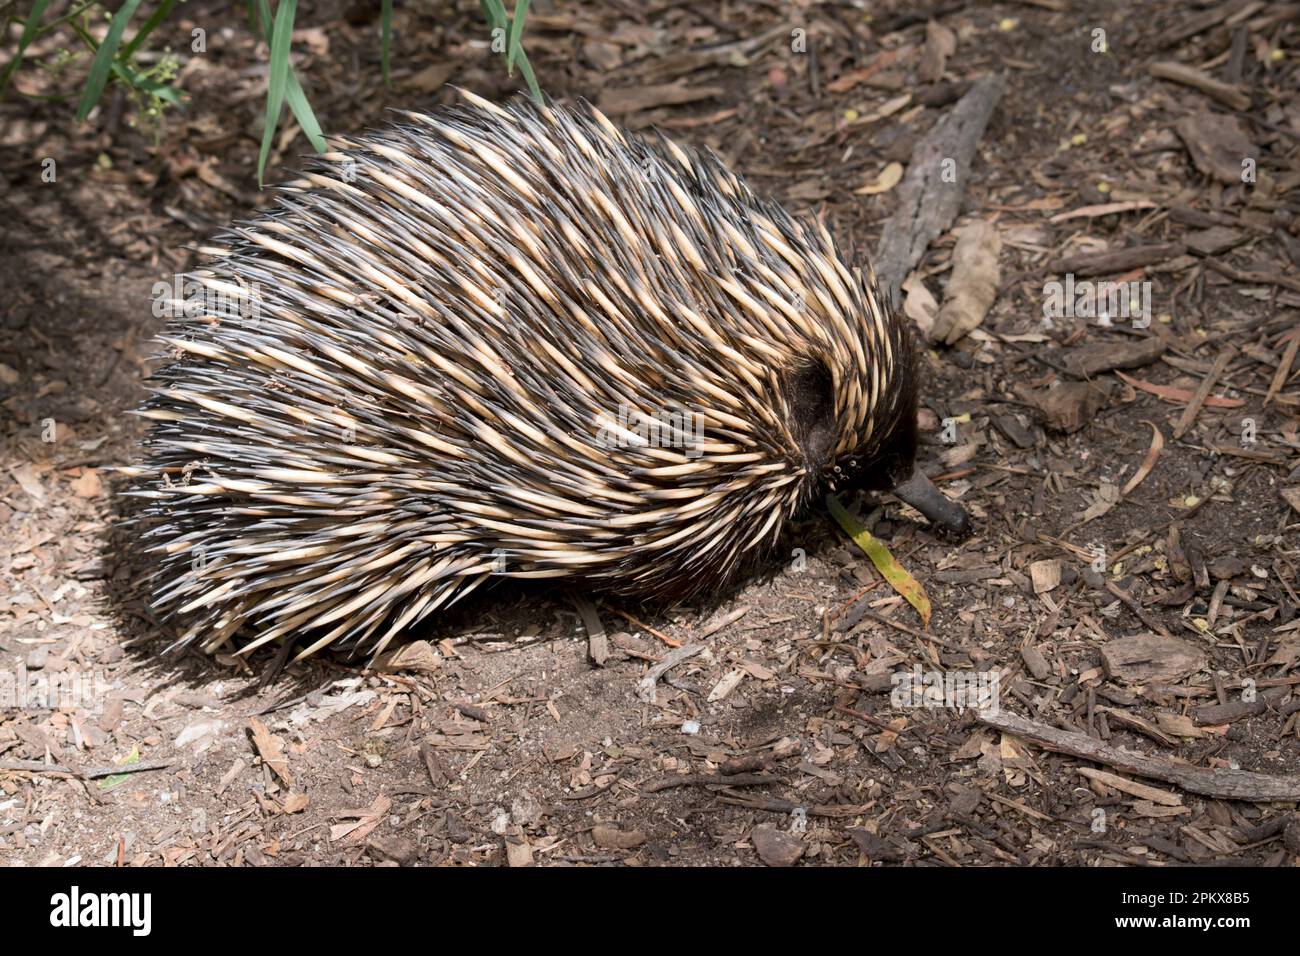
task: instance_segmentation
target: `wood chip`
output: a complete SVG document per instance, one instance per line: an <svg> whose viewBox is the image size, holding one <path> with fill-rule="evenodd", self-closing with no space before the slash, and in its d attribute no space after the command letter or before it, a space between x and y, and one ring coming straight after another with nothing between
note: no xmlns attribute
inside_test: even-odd
<svg viewBox="0 0 1300 956"><path fill-rule="evenodd" d="M1110 679L1128 683L1174 683L1206 667L1207 657L1197 646L1181 639L1150 634L1115 639L1102 646L1100 654L1105 673Z"/></svg>
<svg viewBox="0 0 1300 956"><path fill-rule="evenodd" d="M1027 646L1020 649L1021 657L1030 673L1036 680L1042 681L1049 677L1052 672L1049 663L1037 647Z"/></svg>
<svg viewBox="0 0 1300 956"><path fill-rule="evenodd" d="M1242 185L1243 160L1256 157L1257 151L1240 120L1235 117L1203 111L1183 117L1175 125L1175 130L1186 146L1194 164L1202 173L1226 185Z"/></svg>
<svg viewBox="0 0 1300 956"><path fill-rule="evenodd" d="M1132 369L1147 365L1157 360L1167 350L1167 342L1157 337L1152 336L1140 339L1104 342L1083 347L1070 351L1065 357L1063 363L1068 372L1078 378L1085 379L1091 378L1103 372L1115 369Z"/></svg>
<svg viewBox="0 0 1300 956"><path fill-rule="evenodd" d="M804 854L806 847L803 841L792 835L763 824L755 828L751 833L750 837L760 858L766 865L774 867L792 867Z"/></svg>
<svg viewBox="0 0 1300 956"><path fill-rule="evenodd" d="M513 868L520 867L530 867L535 864L533 850L521 827L513 826L505 835L505 846L508 865Z"/></svg>
<svg viewBox="0 0 1300 956"><path fill-rule="evenodd" d="M633 849L640 846L646 842L646 835L640 830L624 831L611 826L597 825L592 830L592 840L598 847L613 849Z"/></svg>
<svg viewBox="0 0 1300 956"><path fill-rule="evenodd" d="M724 699L737 687L745 675L745 670L736 669L729 672L721 678L709 693L707 701L711 703Z"/></svg>
<svg viewBox="0 0 1300 956"><path fill-rule="evenodd" d="M1047 559L1034 562L1028 568L1035 594L1043 594L1051 591L1060 585L1062 568L1059 559Z"/></svg>

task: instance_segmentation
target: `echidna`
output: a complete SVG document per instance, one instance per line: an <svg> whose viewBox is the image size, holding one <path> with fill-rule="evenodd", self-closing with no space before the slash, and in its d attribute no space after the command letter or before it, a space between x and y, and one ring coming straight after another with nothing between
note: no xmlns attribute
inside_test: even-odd
<svg viewBox="0 0 1300 956"><path fill-rule="evenodd" d="M460 599L490 577L569 578L592 590L678 599L721 584L770 548L789 521L830 487L890 488L940 526L961 533L969 519L915 469L917 376L910 336L861 270L846 266L823 225L796 221L775 204L759 198L713 155L621 131L592 107L494 105L466 93L467 105L428 115L405 112L399 125L355 139L340 139L278 198L278 209L224 233L211 263L185 280L201 294L184 298L162 336L173 357L140 414L153 421L132 492L146 498L147 538L161 563L151 585L154 611L180 622L180 641L211 651L241 639L243 652L276 640L302 641L301 657L332 644L380 651L395 634Z"/></svg>

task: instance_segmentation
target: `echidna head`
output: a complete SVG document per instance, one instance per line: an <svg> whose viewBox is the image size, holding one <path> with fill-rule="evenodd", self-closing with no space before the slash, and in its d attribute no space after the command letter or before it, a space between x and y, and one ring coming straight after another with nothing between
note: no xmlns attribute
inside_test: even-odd
<svg viewBox="0 0 1300 956"><path fill-rule="evenodd" d="M892 316L885 326L892 361L876 372L887 384L884 391L887 398L875 407L870 429L854 435L847 444L839 440L845 432L845 422L837 421L831 371L821 362L813 361L788 375L785 382L793 429L809 463L821 463L822 480L829 491L889 491L918 510L942 533L961 538L971 533L972 523L966 511L943 495L917 466L918 430L918 365L912 340L905 327ZM872 360L879 362L879 351L872 351Z"/></svg>
<svg viewBox="0 0 1300 956"><path fill-rule="evenodd" d="M853 453L840 457L833 468L839 483L846 487L872 491L891 491L911 478L914 472L918 440L915 414L908 416L900 416L893 424L888 434Z"/></svg>

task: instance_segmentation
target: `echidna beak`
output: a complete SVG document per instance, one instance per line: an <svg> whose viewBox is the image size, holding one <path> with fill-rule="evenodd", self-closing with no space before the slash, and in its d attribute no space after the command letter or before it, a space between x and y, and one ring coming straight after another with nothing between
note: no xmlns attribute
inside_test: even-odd
<svg viewBox="0 0 1300 956"><path fill-rule="evenodd" d="M922 513L937 529L955 538L966 538L974 529L969 515L962 507L944 496L917 465L910 477L892 490L893 494Z"/></svg>

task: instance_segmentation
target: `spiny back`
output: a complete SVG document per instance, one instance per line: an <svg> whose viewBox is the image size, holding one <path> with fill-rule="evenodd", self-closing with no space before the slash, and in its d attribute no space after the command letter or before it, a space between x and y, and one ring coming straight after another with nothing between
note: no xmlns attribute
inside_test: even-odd
<svg viewBox="0 0 1300 956"><path fill-rule="evenodd" d="M163 340L175 355L142 413L154 421L136 491L150 499L150 540L161 556L154 604L182 622L182 638L213 650L245 631L254 645L311 633L306 653L337 641L376 647L492 576L580 578L612 592L680 597L720 583L769 545L845 454L869 455L916 408L908 339L859 272L844 267L824 227L794 221L776 205L758 198L713 156L622 133L594 110L490 104L470 96L471 105L431 115L405 114L403 124L356 139L340 138L282 193L275 211L231 230L193 280L205 289L205 305L170 321Z"/></svg>

